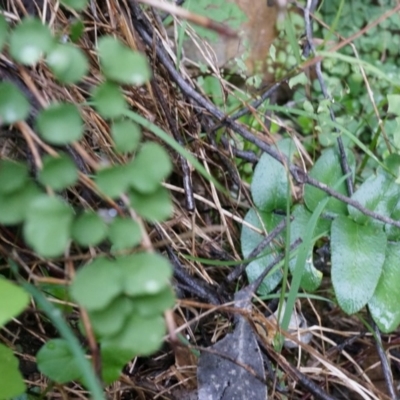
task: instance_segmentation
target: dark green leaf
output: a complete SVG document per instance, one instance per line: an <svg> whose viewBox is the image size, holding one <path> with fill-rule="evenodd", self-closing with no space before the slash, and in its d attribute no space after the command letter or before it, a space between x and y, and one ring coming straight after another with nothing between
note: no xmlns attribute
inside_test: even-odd
<svg viewBox="0 0 400 400"><path fill-rule="evenodd" d="M51 50L54 44L54 40L51 34L49 27L36 18L29 17L25 19L13 29L10 39L10 53L13 58L22 64L29 65L33 65L37 63L45 53Z"/></svg>
<svg viewBox="0 0 400 400"><path fill-rule="evenodd" d="M76 83L82 79L86 75L89 68L89 65L85 55L82 50L70 44L57 44L48 55L46 61L53 73L60 82L67 84Z"/></svg>
<svg viewBox="0 0 400 400"><path fill-rule="evenodd" d="M10 225L17 224L23 221L28 211L30 205L33 200L42 194L40 190L32 181L28 181L25 185L16 191L9 194L4 194L0 192L0 223L6 225Z"/></svg>
<svg viewBox="0 0 400 400"><path fill-rule="evenodd" d="M278 255L278 246L272 244L261 253L265 255L251 262L246 269L246 273L249 281L252 282L260 276L264 270ZM270 232L284 217L269 213L262 212L258 212L254 209L250 209L245 217L245 221L256 228ZM241 245L242 253L245 258L249 257L250 253L258 246L265 236L264 236L243 224L241 235ZM258 292L261 294L269 294L279 283L283 276L281 270L275 272L266 276Z"/></svg>
<svg viewBox="0 0 400 400"><path fill-rule="evenodd" d="M77 182L78 178L78 171L75 164L71 158L66 154L60 154L59 158L48 155L43 158L43 167L39 174L39 180L42 184L50 187L55 190L61 190L73 185Z"/></svg>
<svg viewBox="0 0 400 400"><path fill-rule="evenodd" d="M101 345L102 374L102 379L106 384L110 384L115 381L120 377L123 367L130 361L131 361L134 356L131 351L127 351L126 349L122 349L117 345L115 348L115 344L109 341L108 340L105 344L102 340Z"/></svg>
<svg viewBox="0 0 400 400"><path fill-rule="evenodd" d="M400 95L398 94L389 94L391 95L387 95L388 103L388 113L391 113L396 115L400 115Z"/></svg>
<svg viewBox="0 0 400 400"><path fill-rule="evenodd" d="M129 196L131 205L139 215L151 222L160 222L166 219L172 215L173 211L173 206L168 190L161 186L154 193L148 194L143 194L130 189Z"/></svg>
<svg viewBox="0 0 400 400"><path fill-rule="evenodd" d="M115 263L104 258L98 258L91 263L80 269L77 273L70 288L71 296L82 306L90 311L94 311L103 309L111 303L124 289L124 285L121 271Z"/></svg>
<svg viewBox="0 0 400 400"><path fill-rule="evenodd" d="M127 108L127 104L123 95L121 88L117 85L111 82L107 81L102 84L94 89L92 95L96 109L104 118L116 118L122 115Z"/></svg>
<svg viewBox="0 0 400 400"><path fill-rule="evenodd" d="M91 311L89 314L93 329L101 337L112 336L121 331L125 321L132 313L136 299L134 301L124 296L120 296L112 301L106 308L96 311Z"/></svg>
<svg viewBox="0 0 400 400"><path fill-rule="evenodd" d="M400 322L400 310L399 306L400 302L400 268L399 264L400 254L400 243L392 243L388 242L386 250L386 256L381 275L374 293L368 304L369 310L373 318L380 330L386 333L394 331L398 326Z"/></svg>
<svg viewBox="0 0 400 400"><path fill-rule="evenodd" d="M24 393L26 389L23 379L18 367L19 361L14 355L12 350L4 345L0 343L0 399L10 399L20 395Z"/></svg>
<svg viewBox="0 0 400 400"><path fill-rule="evenodd" d="M72 229L72 238L79 244L86 247L90 246L94 246L98 244L106 238L107 234L108 227L104 221L97 213L88 211L82 214L73 222Z"/></svg>
<svg viewBox="0 0 400 400"><path fill-rule="evenodd" d="M358 189L353 195L352 198L368 209L384 216L389 217L393 214L398 214L397 210L399 207L400 186L391 175L378 169L377 175L370 176ZM374 220L352 207L348 205L349 212L352 218L359 223L363 224L368 223L375 225L382 225L379 221ZM387 229L395 236L399 229L392 229L395 227Z"/></svg>
<svg viewBox="0 0 400 400"><path fill-rule="evenodd" d="M148 296L138 296L133 299L133 304L135 312L144 317L156 316L161 314L168 309L173 307L175 303L175 298L173 293L170 287L166 287L165 289L158 293L154 295Z"/></svg>
<svg viewBox="0 0 400 400"><path fill-rule="evenodd" d="M146 356L152 354L160 348L165 332L165 325L162 316L156 316L149 318L143 318L136 314L131 314L127 322L119 333L111 337L104 338L102 341L102 345L106 348L113 348L117 351L124 352L132 358L136 356Z"/></svg>
<svg viewBox="0 0 400 400"><path fill-rule="evenodd" d="M291 199L288 199L288 180L287 173L283 165L269 155L264 153L261 157L255 169L252 180L251 189L252 197L255 205L262 211L268 212L278 209L285 210L287 202L288 200L291 204Z"/></svg>
<svg viewBox="0 0 400 400"><path fill-rule="evenodd" d="M81 376L81 372L73 355L70 350L68 343L63 339L51 339L44 345L41 348L37 354L37 364L40 371L51 379L58 383L66 383L71 381L78 380Z"/></svg>
<svg viewBox="0 0 400 400"><path fill-rule="evenodd" d="M169 280L172 274L172 268L168 260L160 255L155 253L137 253L132 255L118 257L117 262L121 270L123 277L124 293L129 296L134 296L153 295L158 293L165 289L165 287L169 285Z"/></svg>
<svg viewBox="0 0 400 400"><path fill-rule="evenodd" d="M158 189L162 180L166 178L170 173L172 169L172 164L169 156L165 149L160 145L154 142L149 142L144 144L132 163L128 166L130 177L130 183L133 188L140 192L145 194L152 193Z"/></svg>
<svg viewBox="0 0 400 400"><path fill-rule="evenodd" d="M39 131L42 137L48 142L55 145L67 145L82 138L83 132L83 123L79 112L76 106L72 104L62 103L57 104L53 104L41 112L37 118L37 123Z"/></svg>
<svg viewBox="0 0 400 400"><path fill-rule="evenodd" d="M313 167L310 172L310 176L327 185L341 194L347 195L347 190L345 180L337 188L336 186L343 177L340 160L336 150L332 148L327 150L322 154ZM316 188L306 184L304 199L307 207L310 211L314 211L318 205L320 201L328 196L326 193ZM347 214L347 208L346 204L336 199L332 198L326 207L326 212L329 212L335 215L340 214ZM354 162L354 158L350 152L349 154L348 154L351 166Z"/></svg>
<svg viewBox="0 0 400 400"><path fill-rule="evenodd" d="M303 239L304 238L307 227L312 215L302 204L294 208L292 215L294 218L290 225L291 229L290 239L293 244L298 238ZM315 268L313 264L313 246L310 250L309 254L302 277L300 285L304 290L311 292L317 289L321 283L322 277L322 273ZM320 218L314 232L314 237L317 237L322 234L328 237L331 221L326 219ZM292 272L296 264L297 256L294 256L290 261L289 265Z"/></svg>
<svg viewBox="0 0 400 400"><path fill-rule="evenodd" d="M29 302L29 295L21 288L10 281L0 277L0 327L2 327L13 318L18 316L25 308Z"/></svg>
<svg viewBox="0 0 400 400"><path fill-rule="evenodd" d="M119 83L124 84L141 85L150 80L151 72L146 57L142 54L132 50L123 44L118 40L110 36L105 36L98 40L98 48L102 70L106 77Z"/></svg>
<svg viewBox="0 0 400 400"><path fill-rule="evenodd" d="M122 250L132 248L140 243L142 236L140 227L137 222L127 218L116 217L110 225L109 230L108 236L110 240L113 244L112 249L114 251Z"/></svg>
<svg viewBox="0 0 400 400"><path fill-rule="evenodd" d="M333 221L331 231L332 274L332 281L336 296L340 306L347 314L352 314L364 307L371 298L376 288L382 272L383 263L385 259L386 237L381 228L377 227L361 225L344 216L339 216Z"/></svg>
<svg viewBox="0 0 400 400"><path fill-rule="evenodd" d="M44 257L54 257L62 255L67 247L69 242L71 225L73 216L72 209L63 201L55 197L50 197L45 195L41 195L32 201L27 212L23 231L26 242L39 254Z"/></svg>
<svg viewBox="0 0 400 400"><path fill-rule="evenodd" d="M134 151L137 147L141 139L141 131L140 126L133 122L129 120L121 120L113 122L111 130L116 150L121 153L126 153Z"/></svg>
<svg viewBox="0 0 400 400"><path fill-rule="evenodd" d="M24 94L13 84L8 82L0 82L0 124L12 124L18 121L24 120L28 117L30 109L30 105Z"/></svg>
<svg viewBox="0 0 400 400"><path fill-rule="evenodd" d="M0 160L0 193L5 195L14 191L21 188L25 184L28 179L28 170L26 165L21 163L8 160Z"/></svg>
<svg viewBox="0 0 400 400"><path fill-rule="evenodd" d="M118 166L109 167L102 169L97 172L96 179L96 183L101 191L106 195L114 199L120 196L125 193L129 185L129 179L128 172L126 166L122 165L116 165Z"/></svg>

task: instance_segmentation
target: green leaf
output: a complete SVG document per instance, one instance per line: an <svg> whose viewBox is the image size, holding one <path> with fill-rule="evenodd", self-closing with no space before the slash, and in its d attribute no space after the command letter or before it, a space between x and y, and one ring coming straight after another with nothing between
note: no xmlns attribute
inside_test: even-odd
<svg viewBox="0 0 400 400"><path fill-rule="evenodd" d="M146 356L152 354L160 348L165 332L165 325L162 316L156 316L149 318L145 318L135 314L131 314L128 320L119 333L111 337L104 338L101 343L106 348L112 348L117 352L123 352L130 356L130 359L136 356Z"/></svg>
<svg viewBox="0 0 400 400"><path fill-rule="evenodd" d="M73 239L79 244L86 247L93 246L97 245L105 239L107 235L108 227L104 221L97 213L88 211L82 214L77 218L73 222L71 234Z"/></svg>
<svg viewBox="0 0 400 400"><path fill-rule="evenodd" d="M27 17L13 29L10 39L10 54L19 63L27 65L33 65L37 63L45 53L47 53L54 46L54 40L48 26L43 24L38 18Z"/></svg>
<svg viewBox="0 0 400 400"><path fill-rule="evenodd" d="M386 250L386 256L381 275L374 293L368 304L371 315L381 331L388 333L394 331L400 323L400 310L399 306L400 302L400 268L399 264L400 254L400 243L392 243L388 242Z"/></svg>
<svg viewBox="0 0 400 400"><path fill-rule="evenodd" d="M1 52L8 38L8 24L6 20L3 15L0 15L0 52Z"/></svg>
<svg viewBox="0 0 400 400"><path fill-rule="evenodd" d="M144 144L135 158L128 166L131 186L139 192L145 194L153 193L159 188L160 184L172 171L172 164L169 156L166 150L160 145L154 142L148 142Z"/></svg>
<svg viewBox="0 0 400 400"><path fill-rule="evenodd" d="M62 4L71 8L72 8L77 11L82 11L87 7L88 1L89 0L61 0L61 4Z"/></svg>
<svg viewBox="0 0 400 400"><path fill-rule="evenodd" d="M332 148L325 151L316 162L310 172L310 176L327 185L333 189L343 176L339 157L335 149ZM328 197L328 194L316 188L306 184L304 199L307 207L310 211L314 211L318 205L324 198ZM329 212L335 215L340 214L347 214L347 205L333 197L329 202L326 208L326 212ZM343 195L347 195L346 183L342 182L335 190ZM350 152L348 155L350 165L354 164L354 158Z"/></svg>
<svg viewBox="0 0 400 400"><path fill-rule="evenodd" d="M171 216L173 212L173 205L168 192L164 187L160 186L156 191L150 194L143 194L130 189L129 193L129 197L131 205L138 214L149 221L154 222L161 222Z"/></svg>
<svg viewBox="0 0 400 400"><path fill-rule="evenodd" d="M166 287L165 289L158 293L154 295L148 296L139 296L134 298L133 304L135 312L139 315L145 317L150 317L154 316L159 315L168 309L172 308L175 303L175 298L173 292L170 287Z"/></svg>
<svg viewBox="0 0 400 400"><path fill-rule="evenodd" d="M107 78L115 81L121 84L141 85L149 81L151 77L151 71L146 58L143 54L132 50L123 44L118 40L110 36L104 36L98 40L98 48L102 70L102 71Z"/></svg>
<svg viewBox="0 0 400 400"><path fill-rule="evenodd" d="M30 105L24 94L13 84L9 82L0 82L0 124L12 124L18 121L24 120L28 117L30 110Z"/></svg>
<svg viewBox="0 0 400 400"><path fill-rule="evenodd" d="M294 218L290 225L291 230L290 237L291 243L293 243L299 238L304 240L307 230L308 224L312 216L312 214L302 205L298 205L293 210L292 215ZM322 273L315 268L313 264L313 248L315 241L313 241L309 253L301 280L300 285L304 290L311 292L317 289L321 283L322 279ZM322 234L328 236L331 223L330 220L319 218L313 236L316 238ZM296 255L290 260L289 265L292 273L294 270L298 256Z"/></svg>
<svg viewBox="0 0 400 400"><path fill-rule="evenodd" d="M160 255L155 253L137 253L132 255L118 257L117 262L121 270L123 277L123 281L124 293L129 296L134 296L153 295L162 291L165 287L169 285L169 280L172 275L172 268L168 260Z"/></svg>
<svg viewBox="0 0 400 400"><path fill-rule="evenodd" d="M263 251L265 255L250 262L246 269L246 273L249 281L252 282L260 276L264 270L278 255L279 248L274 244L272 244ZM250 209L245 217L245 221L250 224L259 229L263 229L263 225L268 232L270 232L284 217L269 213L259 211L258 213L255 209ZM241 248L244 258L249 257L250 253L256 248L265 237L247 226L243 224L241 234ZM258 292L263 295L269 293L276 288L276 287L282 279L282 272L278 270L270 274L263 280Z"/></svg>
<svg viewBox="0 0 400 400"><path fill-rule="evenodd" d="M119 347L114 347L114 343L109 344L102 341L101 344L102 375L102 378L105 384L110 384L117 380L120 376L123 368L128 362L132 360L132 353L123 349L117 348Z"/></svg>
<svg viewBox="0 0 400 400"><path fill-rule="evenodd" d="M122 115L127 108L127 104L124 97L123 93L120 87L112 82L106 81L100 85L95 88L92 94L93 99L95 107L102 117L106 118L116 118Z"/></svg>
<svg viewBox="0 0 400 400"><path fill-rule="evenodd" d="M4 194L0 192L0 223L6 225L10 225L17 224L23 221L27 214L30 205L36 198L42 194L40 190L32 181L28 181L26 185L17 190L9 194Z"/></svg>
<svg viewBox="0 0 400 400"><path fill-rule="evenodd" d="M98 171L96 177L95 181L101 192L113 199L118 198L121 194L125 193L128 188L129 184L129 178L127 169L125 165L118 165L111 167L107 167Z"/></svg>
<svg viewBox="0 0 400 400"><path fill-rule="evenodd" d="M83 134L83 123L79 112L76 106L72 104L62 103L50 105L47 109L41 111L36 120L39 132L43 138L48 142L55 145L67 145L82 138Z"/></svg>
<svg viewBox="0 0 400 400"><path fill-rule="evenodd" d="M348 314L352 314L358 312L371 298L376 288L382 272L383 263L385 259L386 239L384 232L380 228L371 226L360 225L348 218L343 216L339 216L333 221L331 231L332 274L332 282L339 305Z"/></svg>
<svg viewBox="0 0 400 400"><path fill-rule="evenodd" d="M126 120L120 120L116 121L112 124L111 131L114 142L115 148L118 152L123 153L128 153L134 151L137 147L142 137L141 132L140 126L132 121Z"/></svg>
<svg viewBox="0 0 400 400"><path fill-rule="evenodd" d="M14 355L11 349L0 343L0 399L9 399L20 395L24 393L26 389L23 379L18 367L19 361Z"/></svg>
<svg viewBox="0 0 400 400"><path fill-rule="evenodd" d="M4 326L8 322L13 318L19 315L25 308L29 302L29 295L21 288L10 281L0 277L0 327Z"/></svg>
<svg viewBox="0 0 400 400"><path fill-rule="evenodd" d="M63 339L51 339L43 345L37 354L37 364L40 371L51 379L58 383L65 383L80 379L82 374L73 355L70 350L68 343Z"/></svg>
<svg viewBox="0 0 400 400"><path fill-rule="evenodd" d="M132 313L134 308L134 302L130 299L124 296L120 296L112 301L106 308L96 311L91 311L89 314L91 323L94 330L100 337L112 336L121 331L126 320Z"/></svg>
<svg viewBox="0 0 400 400"><path fill-rule="evenodd" d="M278 209L285 210L287 202L292 200L287 198L288 192L288 181L287 172L283 165L266 153L263 153L254 171L251 186L252 197L255 205L262 211L268 212Z"/></svg>
<svg viewBox="0 0 400 400"><path fill-rule="evenodd" d="M87 73L89 68L89 64L85 55L82 50L70 44L57 44L48 55L46 61L48 65L58 80L63 83L68 84L76 83L82 79Z"/></svg>
<svg viewBox="0 0 400 400"><path fill-rule="evenodd" d="M40 255L44 257L55 257L63 254L68 245L73 214L72 209L63 201L55 197L50 197L45 195L41 195L32 201L27 212L23 231L26 242Z"/></svg>
<svg viewBox="0 0 400 400"><path fill-rule="evenodd" d="M0 160L0 193L7 194L12 192L20 188L25 184L28 179L28 169L26 164L21 163L8 160Z"/></svg>
<svg viewBox="0 0 400 400"><path fill-rule="evenodd" d="M380 169L378 169L377 175L372 175L366 180L364 182L353 195L351 198L370 210L385 216L389 217L397 205L400 194L400 186L395 181L393 177ZM376 225L382 223L372 219L351 206L348 206L350 216L357 222L361 224L370 223Z"/></svg>
<svg viewBox="0 0 400 400"><path fill-rule="evenodd" d="M43 159L43 167L38 176L40 182L44 185L46 185L57 191L62 190L66 188L75 184L78 180L78 171L74 162L68 155L64 153L57 157L46 155Z"/></svg>
<svg viewBox="0 0 400 400"><path fill-rule="evenodd" d="M399 116L400 114L400 95L396 94L389 94L391 95L387 95L388 103L388 108L387 112Z"/></svg>
<svg viewBox="0 0 400 400"><path fill-rule="evenodd" d="M138 223L128 218L116 217L110 225L109 230L108 236L110 240L113 244L112 251L116 251L121 250L132 248L140 243L142 236L140 227Z"/></svg>
<svg viewBox="0 0 400 400"><path fill-rule="evenodd" d="M90 264L85 266L78 271L70 287L70 293L73 299L79 303L83 307L90 311L94 311L103 309L111 303L124 289L124 284L121 270L115 263L102 257L96 259Z"/></svg>

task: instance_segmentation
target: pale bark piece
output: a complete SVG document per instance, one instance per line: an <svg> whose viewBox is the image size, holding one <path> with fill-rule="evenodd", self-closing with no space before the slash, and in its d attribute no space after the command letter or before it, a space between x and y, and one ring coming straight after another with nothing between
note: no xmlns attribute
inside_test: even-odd
<svg viewBox="0 0 400 400"><path fill-rule="evenodd" d="M253 330L245 318L238 314L236 318L236 324L233 333L229 334L210 348L214 353L216 352L236 361L242 365L246 365L253 373L239 365L231 361L216 354L212 354L207 352L202 352L199 361L197 374L198 382L198 400L220 400L267 399L267 387L261 380L265 378L262 356ZM239 291L235 297L235 307L249 307L248 292ZM256 374L260 379L253 375Z"/></svg>

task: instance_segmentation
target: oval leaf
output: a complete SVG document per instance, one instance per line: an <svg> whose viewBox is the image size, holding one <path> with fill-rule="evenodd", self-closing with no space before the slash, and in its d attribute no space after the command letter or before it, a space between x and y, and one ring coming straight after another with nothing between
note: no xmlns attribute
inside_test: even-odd
<svg viewBox="0 0 400 400"><path fill-rule="evenodd" d="M151 72L146 57L142 54L132 50L123 44L118 40L110 36L105 36L98 40L98 48L102 70L105 76L110 79L122 84L142 85L144 83L150 80Z"/></svg>
<svg viewBox="0 0 400 400"><path fill-rule="evenodd" d="M122 250L132 248L140 243L142 236L140 227L138 223L128 218L116 217L110 225L109 230L108 236L110 240L113 244L112 249L114 251Z"/></svg>
<svg viewBox="0 0 400 400"><path fill-rule="evenodd" d="M71 208L61 200L55 197L51 197L43 195L31 202L30 206L27 213L23 230L25 239L30 246L39 254L44 257L54 257L62 255L67 247L70 237L70 231L73 215Z"/></svg>
<svg viewBox="0 0 400 400"><path fill-rule="evenodd" d="M139 125L129 120L121 120L113 123L112 126L111 131L114 142L115 148L119 153L125 153L135 151L141 139L141 130Z"/></svg>
<svg viewBox="0 0 400 400"><path fill-rule="evenodd" d="M70 44L58 44L49 54L46 61L53 73L60 82L67 84L75 83L82 79L86 74L89 68L89 65L85 55L82 50Z"/></svg>
<svg viewBox="0 0 400 400"><path fill-rule="evenodd" d="M18 367L19 363L18 359L14 356L13 351L9 348L2 344L0 344L0 397L3 399L7 399L16 398L24 393L26 388L21 374Z"/></svg>
<svg viewBox="0 0 400 400"><path fill-rule="evenodd" d="M63 339L51 339L44 345L41 348L37 354L37 364L40 371L54 381L60 383L65 383L79 379L81 375L80 369L76 362L74 357L70 350L68 343Z"/></svg>
<svg viewBox="0 0 400 400"><path fill-rule="evenodd" d="M93 212L86 212L81 215L73 222L72 229L72 238L77 241L80 245L87 247L90 246L94 246L98 244L105 239L107 234L108 228L106 224L102 218L97 214Z"/></svg>
<svg viewBox="0 0 400 400"><path fill-rule="evenodd" d="M101 337L116 335L123 327L125 321L133 311L134 307L133 301L125 296L120 296L115 299L104 309L96 311L91 311L89 314L93 329Z"/></svg>
<svg viewBox="0 0 400 400"><path fill-rule="evenodd" d="M111 82L107 81L95 88L92 94L93 99L95 107L102 117L107 118L116 118L122 115L127 108L127 104L123 95L121 88L117 85Z"/></svg>
<svg viewBox="0 0 400 400"><path fill-rule="evenodd" d="M143 145L133 162L128 165L128 169L130 176L130 183L133 188L140 192L145 194L154 192L159 188L160 184L170 173L172 169L172 164L169 156L166 150L160 145L154 142L148 142Z"/></svg>
<svg viewBox="0 0 400 400"><path fill-rule="evenodd" d="M17 27L13 29L10 39L10 53L15 60L26 65L34 65L40 60L42 56L50 50L54 44L54 41L49 28L47 25L43 25L40 19L28 17L23 20Z"/></svg>
<svg viewBox="0 0 400 400"><path fill-rule="evenodd" d="M39 174L39 181L44 185L46 185L57 191L61 190L73 185L77 182L78 178L78 171L76 166L72 159L66 154L61 154L60 156L56 157L48 155L43 158L43 167Z"/></svg>
<svg viewBox="0 0 400 400"><path fill-rule="evenodd" d="M138 214L149 221L154 222L160 222L170 217L173 212L173 206L168 190L161 186L157 190L150 194L144 194L131 190L129 193L129 198L132 206Z"/></svg>
<svg viewBox="0 0 400 400"><path fill-rule="evenodd" d="M7 225L17 224L23 221L26 216L31 203L43 193L40 190L32 181L28 181L26 185L11 193L6 194L0 193L0 223Z"/></svg>
<svg viewBox="0 0 400 400"><path fill-rule="evenodd" d="M340 160L336 150L332 148L325 151L316 162L310 172L310 176L327 185L343 195L347 195L347 190L345 181L344 181L338 185L338 183L343 177ZM319 203L321 201L328 196L328 194L316 188L306 184L304 198L307 208L311 211L315 210ZM340 214L347 214L347 205L333 197L328 203L325 209L326 212L329 212L335 215ZM349 152L349 160L353 161L354 157Z"/></svg>
<svg viewBox="0 0 400 400"><path fill-rule="evenodd" d="M374 294L368 303L368 305L371 315L381 331L388 333L394 331L400 323L400 310L399 306L400 302L400 268L399 264L400 254L400 243L387 243L386 256L382 272L375 291Z"/></svg>
<svg viewBox="0 0 400 400"><path fill-rule="evenodd" d="M165 287L169 285L169 280L172 275L172 268L168 260L160 255L153 253L138 253L131 255L117 258L118 265L120 266L123 277L124 293L129 296L153 295L162 291Z"/></svg>
<svg viewBox="0 0 400 400"><path fill-rule="evenodd" d="M352 314L359 311L362 307L366 305L373 295L382 272L383 263L385 259L386 237L382 229L370 226L360 225L345 216L339 216L332 222L331 235L332 271L332 282L339 305L348 314Z"/></svg>
<svg viewBox="0 0 400 400"><path fill-rule="evenodd" d="M291 199L288 200L288 179L287 172L283 165L266 153L263 153L254 171L251 186L252 199L259 210L267 212L279 209L280 210L285 210L286 208L287 201L291 202Z"/></svg>
<svg viewBox="0 0 400 400"><path fill-rule="evenodd" d="M79 112L76 106L72 104L60 103L58 104L53 104L39 114L37 118L37 123L38 129L42 137L48 142L55 145L66 145L78 140L83 136L83 123Z"/></svg>
<svg viewBox="0 0 400 400"><path fill-rule="evenodd" d="M9 281L3 278L0 278L0 327L4 326L5 324L13 318L19 315L29 303L29 295L21 288Z"/></svg>
<svg viewBox="0 0 400 400"><path fill-rule="evenodd" d="M5 194L10 193L22 187L28 179L28 169L26 165L21 163L8 160L0 160L0 192Z"/></svg>
<svg viewBox="0 0 400 400"><path fill-rule="evenodd" d="M28 117L30 110L30 105L24 94L13 84L8 82L2 82L0 85L0 123L8 124L12 124L18 121L24 120Z"/></svg>
<svg viewBox="0 0 400 400"><path fill-rule="evenodd" d="M71 285L70 289L71 297L82 306L90 311L100 310L104 308L124 290L124 284L122 278L121 270L112 262L104 258L98 258L78 271Z"/></svg>
<svg viewBox="0 0 400 400"><path fill-rule="evenodd" d="M129 177L127 169L125 165L116 165L118 166L108 167L104 168L98 171L96 177L96 183L101 191L106 195L114 199L117 198L126 191L129 185Z"/></svg>
<svg viewBox="0 0 400 400"><path fill-rule="evenodd" d="M249 263L246 269L246 274L249 281L252 282L258 278L269 264L275 259L278 254L279 248L274 243L265 249L262 254L266 254ZM263 230L265 228L269 232L281 221L283 217L274 214L262 212L258 212L254 209L250 209L245 217L245 221L256 228ZM243 224L241 235L241 247L243 256L247 258L251 253L261 242L266 237L259 233L244 225ZM271 274L267 275L260 287L258 293L264 295L269 293L276 288L283 276L281 271L279 270Z"/></svg>

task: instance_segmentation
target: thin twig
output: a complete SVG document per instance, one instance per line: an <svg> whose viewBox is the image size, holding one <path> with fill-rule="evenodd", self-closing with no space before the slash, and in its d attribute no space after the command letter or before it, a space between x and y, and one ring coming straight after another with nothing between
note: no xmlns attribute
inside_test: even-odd
<svg viewBox="0 0 400 400"><path fill-rule="evenodd" d="M377 352L380 360L383 373L387 389L390 396L392 400L397 400L398 396L394 387L392 371L391 370L388 359L383 348L381 334L378 327L375 322L372 322L372 326L373 326Z"/></svg>

